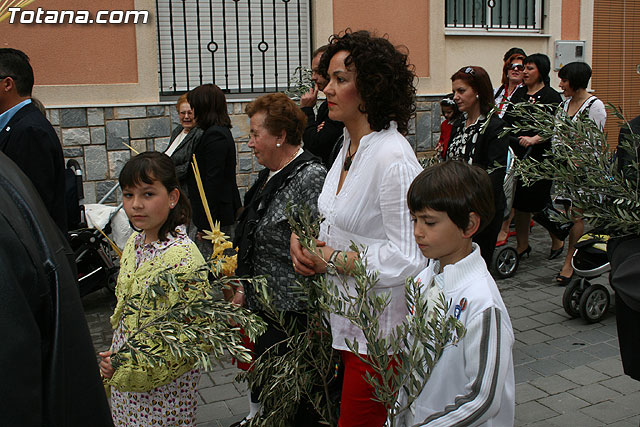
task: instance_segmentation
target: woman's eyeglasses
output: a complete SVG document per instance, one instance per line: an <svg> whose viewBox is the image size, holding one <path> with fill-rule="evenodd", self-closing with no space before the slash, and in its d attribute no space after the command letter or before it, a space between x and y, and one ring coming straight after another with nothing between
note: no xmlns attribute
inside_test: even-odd
<svg viewBox="0 0 640 427"><path fill-rule="evenodd" d="M512 70L517 71L522 71L524 70L524 66L521 64L511 64L509 68Z"/></svg>

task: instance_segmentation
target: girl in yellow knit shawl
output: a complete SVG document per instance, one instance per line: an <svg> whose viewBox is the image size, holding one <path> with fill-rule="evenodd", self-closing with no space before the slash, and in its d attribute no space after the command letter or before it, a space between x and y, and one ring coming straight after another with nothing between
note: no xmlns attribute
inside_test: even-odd
<svg viewBox="0 0 640 427"><path fill-rule="evenodd" d="M162 356L167 363L145 366L125 358L114 370L110 358L121 348L141 317L160 314L179 297L175 290L167 289L165 302L145 303L143 299L138 299L156 279L159 273L170 268L174 274L202 278L198 270L206 263L195 245L187 236L185 226L189 221L191 210L188 200L180 192L174 166L169 157L157 152L145 152L129 160L122 169L119 179L123 195L123 207L133 227L139 231L131 236L124 248L116 291L118 301L111 321L114 331L111 350L100 353L102 359L100 365L101 372L111 387L112 416L116 426L160 425L165 426L194 426L197 404L196 388L200 377L200 371L195 368L195 360L173 356L168 351ZM208 285L206 280L196 280L187 294L195 298L202 295ZM133 299L141 301L139 310L134 311L126 304ZM146 343L152 348L157 344L151 337Z"/></svg>

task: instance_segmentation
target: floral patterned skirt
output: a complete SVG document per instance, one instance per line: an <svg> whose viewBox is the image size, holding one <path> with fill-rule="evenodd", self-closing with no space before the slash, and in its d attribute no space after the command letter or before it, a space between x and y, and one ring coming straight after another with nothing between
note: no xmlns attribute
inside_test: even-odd
<svg viewBox="0 0 640 427"><path fill-rule="evenodd" d="M113 420L116 427L133 426L195 426L198 399L197 394L197 386L201 376L200 369L192 369L169 383L155 388L148 392L128 392L118 391L115 387L111 387L111 411ZM124 339L120 324L114 333L112 348L117 350L122 346Z"/></svg>

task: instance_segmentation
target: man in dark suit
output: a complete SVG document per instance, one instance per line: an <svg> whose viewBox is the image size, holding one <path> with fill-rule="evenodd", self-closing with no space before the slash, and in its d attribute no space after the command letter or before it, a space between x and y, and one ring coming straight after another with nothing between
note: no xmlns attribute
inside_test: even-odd
<svg viewBox="0 0 640 427"><path fill-rule="evenodd" d="M0 251L0 343L0 379L0 424L7 426L86 426L109 427L113 425L93 346L78 291L72 253L64 237L56 228L31 182L8 157L0 153Z"/></svg>
<svg viewBox="0 0 640 427"><path fill-rule="evenodd" d="M329 116L328 104L326 100L318 107L317 115L314 110L317 100L317 94L325 88L328 82L323 76L318 73L318 66L323 53L327 50L326 45L317 49L313 52L312 69L312 79L315 83L315 87L311 89L301 97L300 104L301 109L307 116L307 125L303 134L304 148L320 158L327 169L330 169L332 164L336 157L341 145L344 126L342 122L331 120Z"/></svg>
<svg viewBox="0 0 640 427"><path fill-rule="evenodd" d="M4 48L0 50L0 150L13 160L31 180L54 221L64 233L67 229L66 211L64 195L65 189L65 179L64 160L60 142L51 124L31 101L31 94L34 82L34 74L27 55L17 49Z"/></svg>

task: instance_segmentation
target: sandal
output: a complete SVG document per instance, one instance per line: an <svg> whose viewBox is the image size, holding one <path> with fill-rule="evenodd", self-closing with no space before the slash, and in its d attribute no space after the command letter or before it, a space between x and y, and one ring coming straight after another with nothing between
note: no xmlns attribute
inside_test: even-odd
<svg viewBox="0 0 640 427"><path fill-rule="evenodd" d="M573 277L573 273L568 277L564 276L559 273L558 273L555 278L556 282L559 286L566 286L569 284Z"/></svg>

